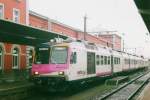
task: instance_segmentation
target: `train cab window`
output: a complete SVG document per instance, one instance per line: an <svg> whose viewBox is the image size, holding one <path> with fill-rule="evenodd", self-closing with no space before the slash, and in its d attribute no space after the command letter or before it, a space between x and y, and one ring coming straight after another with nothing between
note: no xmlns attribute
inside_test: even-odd
<svg viewBox="0 0 150 100"><path fill-rule="evenodd" d="M104 64L107 65L107 56L104 56Z"/></svg>
<svg viewBox="0 0 150 100"><path fill-rule="evenodd" d="M77 53L75 52L74 52L71 54L70 61L71 64L76 64L77 62Z"/></svg>
<svg viewBox="0 0 150 100"><path fill-rule="evenodd" d="M34 63L39 64L49 64L50 50L50 48L44 47L38 47L34 50L36 50L35 56L35 60Z"/></svg>
<svg viewBox="0 0 150 100"><path fill-rule="evenodd" d="M108 58L108 65L110 65L110 55Z"/></svg>
<svg viewBox="0 0 150 100"><path fill-rule="evenodd" d="M66 64L67 63L68 53L68 48L67 47L63 47L59 46L61 47L57 46L59 47L52 47L50 60L52 64Z"/></svg>
<svg viewBox="0 0 150 100"><path fill-rule="evenodd" d="M97 55L96 58L96 64L99 65L100 63L99 59L99 55Z"/></svg>
<svg viewBox="0 0 150 100"><path fill-rule="evenodd" d="M101 56L101 65L103 65L103 56Z"/></svg>

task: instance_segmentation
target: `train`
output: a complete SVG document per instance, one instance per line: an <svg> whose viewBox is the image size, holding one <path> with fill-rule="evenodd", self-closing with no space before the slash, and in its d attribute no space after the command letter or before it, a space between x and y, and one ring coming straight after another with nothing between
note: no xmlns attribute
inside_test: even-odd
<svg viewBox="0 0 150 100"><path fill-rule="evenodd" d="M146 68L148 65L147 61L144 57L135 55L120 51L114 50L108 47L104 47L93 43L91 43L80 41L70 41L72 42L67 42L57 43L52 45L48 44L41 45L36 47L35 52L34 59L34 63L32 66L31 75L32 73L32 79L36 86L37 86L48 89L53 91L56 90L65 90L67 86L71 86L81 84L83 84L90 81L94 79L99 79L102 77L111 76L117 73L122 73L139 69Z"/></svg>

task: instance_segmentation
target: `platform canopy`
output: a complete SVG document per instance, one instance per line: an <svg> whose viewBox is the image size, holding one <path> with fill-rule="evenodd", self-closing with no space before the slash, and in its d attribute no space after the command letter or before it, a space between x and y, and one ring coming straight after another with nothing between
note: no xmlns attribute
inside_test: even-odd
<svg viewBox="0 0 150 100"><path fill-rule="evenodd" d="M150 0L134 0L137 7L139 11L139 12L141 15L150 33Z"/></svg>
<svg viewBox="0 0 150 100"><path fill-rule="evenodd" d="M44 30L40 29L25 25L21 24L18 24L13 22L0 19L0 42L3 42L15 44L19 44L30 45L34 46L38 44L48 42L52 39L57 38L57 37L65 39L68 38L67 36L57 33Z"/></svg>

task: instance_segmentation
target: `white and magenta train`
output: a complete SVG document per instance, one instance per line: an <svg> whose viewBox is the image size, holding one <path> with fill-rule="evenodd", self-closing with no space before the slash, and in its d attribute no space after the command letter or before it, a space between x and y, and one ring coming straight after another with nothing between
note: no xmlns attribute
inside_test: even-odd
<svg viewBox="0 0 150 100"><path fill-rule="evenodd" d="M40 46L36 48L36 50L34 62L35 62L32 67L32 73L33 81L34 81L36 85L43 86L43 87L47 86L51 89L62 89L63 87L78 83L85 83L86 81L107 76L110 76L117 73L126 72L128 71L140 69L145 67L148 66L147 60L142 57L140 57L123 52L116 51L109 48L101 47L94 44L86 43L77 41L75 42L65 43L61 43L50 46Z"/></svg>

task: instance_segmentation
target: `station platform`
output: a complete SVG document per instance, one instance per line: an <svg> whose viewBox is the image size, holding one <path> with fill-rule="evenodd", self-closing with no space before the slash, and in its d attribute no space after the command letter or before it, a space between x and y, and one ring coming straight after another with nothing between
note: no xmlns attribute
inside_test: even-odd
<svg viewBox="0 0 150 100"><path fill-rule="evenodd" d="M28 93L30 93L33 86L33 84L26 80L22 80L24 81L10 82L8 82L0 83L0 100L20 100L27 97Z"/></svg>
<svg viewBox="0 0 150 100"><path fill-rule="evenodd" d="M150 100L150 81L148 84L141 93L138 97L137 100Z"/></svg>
<svg viewBox="0 0 150 100"><path fill-rule="evenodd" d="M0 85L0 93L4 91L11 90L16 88L28 86L32 86L33 84L27 81L19 81L21 82L16 82L2 83Z"/></svg>

